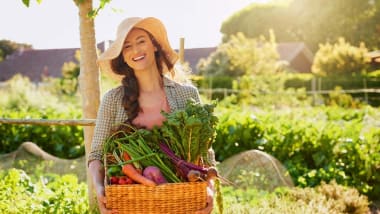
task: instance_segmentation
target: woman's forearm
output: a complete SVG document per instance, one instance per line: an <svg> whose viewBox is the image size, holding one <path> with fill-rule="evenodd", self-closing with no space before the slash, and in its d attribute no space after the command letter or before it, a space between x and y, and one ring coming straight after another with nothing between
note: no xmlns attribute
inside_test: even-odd
<svg viewBox="0 0 380 214"><path fill-rule="evenodd" d="M93 182L96 188L99 186L104 186L104 177L105 173L103 164L98 160L94 160L89 163L89 169L92 176Z"/></svg>

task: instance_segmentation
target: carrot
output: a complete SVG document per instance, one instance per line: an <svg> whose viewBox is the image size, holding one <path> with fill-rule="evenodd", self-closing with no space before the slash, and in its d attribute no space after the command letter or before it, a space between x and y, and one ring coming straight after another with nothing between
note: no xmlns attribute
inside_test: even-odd
<svg viewBox="0 0 380 214"><path fill-rule="evenodd" d="M134 181L136 182L144 185L153 187L156 186L156 183L153 181L141 175L132 164L125 164L122 168L122 172Z"/></svg>
<svg viewBox="0 0 380 214"><path fill-rule="evenodd" d="M125 162L126 161L131 160L131 158L129 154L127 152L123 151L122 156Z"/></svg>
<svg viewBox="0 0 380 214"><path fill-rule="evenodd" d="M141 170L135 168L135 167L131 162L130 164L126 164L122 166L122 172L134 181L141 184L149 186L156 186L156 183L153 181L143 176ZM125 162L126 161L131 160L131 158L129 154L125 151L123 151L122 156Z"/></svg>

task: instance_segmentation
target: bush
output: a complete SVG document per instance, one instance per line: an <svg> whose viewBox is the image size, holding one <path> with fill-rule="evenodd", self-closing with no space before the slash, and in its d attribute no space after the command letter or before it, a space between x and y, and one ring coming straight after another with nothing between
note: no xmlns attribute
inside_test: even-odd
<svg viewBox="0 0 380 214"><path fill-rule="evenodd" d="M84 183L78 183L76 176L72 175L57 176L57 175L38 175L34 178L27 175L24 171L15 169L11 169L4 171L0 171L0 198L3 198L0 202L0 213L60 213L65 213L82 214L89 213L89 208L87 192L87 185Z"/></svg>
<svg viewBox="0 0 380 214"><path fill-rule="evenodd" d="M197 67L201 75L225 75L233 77L241 76L247 74L249 75L275 73L280 69L280 64L277 63L279 58L277 51L273 33L269 34L271 38L267 39L262 36L255 39L247 38L243 33L237 33L236 35L232 35L228 41L220 45L215 52L211 54L208 58L200 61Z"/></svg>
<svg viewBox="0 0 380 214"><path fill-rule="evenodd" d="M55 156L62 158L76 158L84 155L84 146L83 128L79 126L58 126L31 125L9 124L2 124L0 127L0 153L8 153L15 150L24 142L34 142L43 150ZM32 118L37 119L53 119L80 118L80 112L76 109L69 109L64 113L60 113L53 109L33 110L29 109L28 111L23 110L23 111L16 112L12 110L2 110L0 117L5 118L16 118L18 119L23 118L28 119Z"/></svg>
<svg viewBox="0 0 380 214"><path fill-rule="evenodd" d="M30 82L28 78L17 75L7 82L7 87L0 89L0 118L25 119L72 119L81 118L81 108L78 108L78 103L66 101L68 100L72 101L73 97L61 97L59 98L50 92ZM36 143L40 148L53 155L63 158L76 158L84 155L83 128L78 126L54 126L32 125L2 124L0 127L0 153L7 153L16 150L21 143L29 141Z"/></svg>
<svg viewBox="0 0 380 214"><path fill-rule="evenodd" d="M227 158L242 151L258 149L270 154L282 162L288 170L295 184L302 187L315 186L323 181L328 182L335 179L339 184L354 187L371 198L380 198L380 186L377 181L380 177L380 172L376 169L380 164L380 129L374 125L378 114L375 109L370 108L356 109L347 109L338 107L330 108L318 108L298 109L294 111L279 110L254 113L243 112L239 109L235 109L235 113L228 111L222 112L217 129L216 141L213 146L218 161L222 161Z"/></svg>
<svg viewBox="0 0 380 214"><path fill-rule="evenodd" d="M322 76L329 76L348 75L359 74L367 71L369 64L370 59L367 55L368 52L363 43L358 47L353 46L348 43L342 38L340 38L337 43L333 44L328 43L320 45L319 49L315 55L314 62L312 68L312 73Z"/></svg>
<svg viewBox="0 0 380 214"><path fill-rule="evenodd" d="M222 188L224 207L224 213L252 213L252 209L256 213L292 213L296 214L311 213L369 213L369 203L367 197L359 194L357 190L339 185L335 181L328 184L324 183L315 188L279 188L271 193L266 192L251 188L247 189L237 189L230 187L226 187Z"/></svg>

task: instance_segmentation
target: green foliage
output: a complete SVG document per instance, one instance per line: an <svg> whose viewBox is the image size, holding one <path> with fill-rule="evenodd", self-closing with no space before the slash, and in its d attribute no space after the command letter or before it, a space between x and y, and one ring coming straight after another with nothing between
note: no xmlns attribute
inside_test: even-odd
<svg viewBox="0 0 380 214"><path fill-rule="evenodd" d="M229 76L221 75L215 75L217 76L211 75L213 76L196 76L198 77L195 82L195 83L199 88L207 91L206 95L209 95L209 99L212 100L221 100L231 93L228 92L228 89L232 89L233 85L233 77ZM222 91L219 90L222 89Z"/></svg>
<svg viewBox="0 0 380 214"><path fill-rule="evenodd" d="M380 104L378 93L365 92L359 93L356 90L380 88L380 77L376 71L365 74L357 75L353 76L343 75L333 75L322 77L315 77L311 74L288 74L284 84L284 88L303 88L308 91L313 91L312 85L314 80L314 90L329 91L329 93L320 97L325 105L336 105L343 106L358 107L364 103L369 104L372 106L379 106ZM351 93L351 91L355 93Z"/></svg>
<svg viewBox="0 0 380 214"><path fill-rule="evenodd" d="M1 153L7 153L15 150L24 142L34 142L45 151L53 155L63 158L76 158L84 155L83 127L74 126L54 126L32 125L6 124L2 124L0 127L0 147ZM76 109L70 109L68 108L66 113L60 112L56 112L56 110L51 108L38 110L32 109L20 111L4 110L1 111L0 117L5 118L13 118L18 119L22 118L45 119L55 119L80 118L80 112Z"/></svg>
<svg viewBox="0 0 380 214"><path fill-rule="evenodd" d="M69 119L81 118L81 110L76 103L69 102L65 102L66 99L71 101L72 97L60 97L61 99L40 87L33 84L26 78L16 75L8 82L6 87L0 90L0 117L4 118L25 119ZM59 157L66 158L75 158L84 155L83 127L74 126L47 126L2 124L0 127L0 149L1 153L6 153L14 151L22 143L28 141L34 142L47 152Z"/></svg>
<svg viewBox="0 0 380 214"><path fill-rule="evenodd" d="M261 123L257 121L256 116L250 112L242 112L241 109L235 109L229 110L219 111L219 122L217 126L217 133L215 142L213 146L216 155L216 159L221 161L235 154L251 149L258 149L258 148L262 142L262 138L264 133L263 127Z"/></svg>
<svg viewBox="0 0 380 214"><path fill-rule="evenodd" d="M266 33L269 29L273 29L277 42L303 41L314 52L317 50L320 43L331 42L337 41L338 37L343 37L353 44L357 44L363 42L372 49L380 48L379 32L377 27L380 16L380 1L337 0L322 2L311 0L293 0L286 3L276 4L272 3L268 4L261 4L253 3L232 15L222 25L221 30L225 38L238 32L242 32L248 37L253 38Z"/></svg>
<svg viewBox="0 0 380 214"><path fill-rule="evenodd" d="M6 170L0 171L0 196L2 199L0 202L0 213L55 213L59 214L68 213L89 213L89 209L87 193L87 185L84 183L79 183L75 175L65 175L61 177L56 175L44 175L36 176L34 179L26 174L24 171L15 169Z"/></svg>
<svg viewBox="0 0 380 214"><path fill-rule="evenodd" d="M236 95L236 101L238 105L248 106L251 105L262 108L274 108L286 106L291 107L310 106L311 102L310 96L308 97L304 88L285 88L285 83L288 75L280 73L281 74L267 75L264 74L260 75L247 75L243 76L235 82L233 88L239 91Z"/></svg>
<svg viewBox="0 0 380 214"><path fill-rule="evenodd" d="M230 39L225 43L221 44L214 53L213 53L205 60L201 60L198 65L199 72L203 75L212 75L219 76L217 75L240 76L246 74L252 75L254 74L275 73L278 69L277 62L279 57L276 48L273 34L271 32L269 40L262 36L257 39L250 39L240 32L235 35L231 35Z"/></svg>
<svg viewBox="0 0 380 214"><path fill-rule="evenodd" d="M328 43L321 45L315 56L314 62L312 66L312 72L318 75L323 76L331 76L360 74L361 73L366 72L370 59L367 55L368 51L363 44L357 47L351 45L342 38L340 38L338 42L334 44Z"/></svg>
<svg viewBox="0 0 380 214"><path fill-rule="evenodd" d="M341 87L337 86L334 91L330 91L329 94L329 95L326 101L326 104L330 106L337 106L351 108L356 108L360 107L361 103L359 101L355 101L352 96L343 92Z"/></svg>
<svg viewBox="0 0 380 214"><path fill-rule="evenodd" d="M42 109L50 108L54 109L58 112L64 112L68 109L75 108L79 108L79 102L74 102L73 96L64 96L60 93L55 91L57 89L51 90L49 89L56 86L50 84L46 82L39 85L32 83L28 78L21 75L17 74L7 81L5 87L0 89L0 105L2 109L7 109L15 111L44 110Z"/></svg>
<svg viewBox="0 0 380 214"><path fill-rule="evenodd" d="M361 109L348 109L337 107L317 108L296 109L295 111L263 110L252 116L254 112L247 113L239 109L221 112L216 141L213 146L218 161L222 161L227 158L242 151L257 149L267 152L282 162L288 170L296 185L305 187L317 185L324 181L336 180L339 184L356 187L361 192L372 198L378 198L380 186L377 181L380 176L380 172L376 169L380 162L380 130L374 124L378 115L377 111L369 107Z"/></svg>
<svg viewBox="0 0 380 214"><path fill-rule="evenodd" d="M369 213L368 203L369 204L367 197L358 193L358 191L352 188L343 187L335 182L331 182L328 184L324 183L315 188L279 188L271 193L266 192L251 188L247 189L237 189L230 187L223 187L222 190L224 202L224 213L236 213L240 214L245 213L252 213L253 209L255 213L292 213L296 214L307 213Z"/></svg>
<svg viewBox="0 0 380 214"><path fill-rule="evenodd" d="M79 85L78 78L80 73L80 69L79 64L74 62L65 62L62 67L62 77L60 78L59 85L61 90L63 94L68 95L75 95L78 89ZM75 55L75 57L78 63L79 62L80 60L80 53L78 50Z"/></svg>
<svg viewBox="0 0 380 214"><path fill-rule="evenodd" d="M215 130L218 119L214 114L215 105L211 104L199 104L192 100L188 100L185 109L163 114L166 118L161 127L158 129L161 135L171 149L182 159L188 162L199 164L200 157L207 164L211 165L208 160L208 152L215 140L216 134Z"/></svg>
<svg viewBox="0 0 380 214"><path fill-rule="evenodd" d="M315 188L291 188L285 187L279 188L272 192L267 192L252 188L242 189L229 186L222 186L221 191L223 199L223 206L218 206L221 210L214 208L213 213L217 214L224 213L251 213L253 209L258 213L369 213L369 203L367 197L361 194L356 190L352 188L342 186L333 181L327 184L323 183ZM89 209L87 190L87 185L84 183L79 183L77 179L74 175L69 175L60 176L53 174L37 174L27 175L23 170L11 169L10 170L0 171L0 196L2 199L0 202L0 213L55 213L59 214L64 213L92 213ZM240 178L248 183L251 177L248 176Z"/></svg>
<svg viewBox="0 0 380 214"><path fill-rule="evenodd" d="M0 62L4 60L9 55L10 55L16 51L22 49L31 49L32 47L31 45L27 44L23 44L14 42L9 40L3 40L5 39L1 40L0 41Z"/></svg>

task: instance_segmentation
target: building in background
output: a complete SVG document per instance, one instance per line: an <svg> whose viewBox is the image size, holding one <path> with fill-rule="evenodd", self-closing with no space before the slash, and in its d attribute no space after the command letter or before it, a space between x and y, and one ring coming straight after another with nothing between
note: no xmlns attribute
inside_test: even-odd
<svg viewBox="0 0 380 214"><path fill-rule="evenodd" d="M20 74L27 77L34 82L40 82L44 76L51 77L61 77L62 75L61 71L64 63L73 62L78 63L75 57L75 53L80 48L69 48L67 49L40 49L20 50L8 56L4 61L0 62L0 82L6 81L12 78L16 74ZM310 72L313 59L313 55L309 49L302 43L280 43L277 47L280 56L280 60L286 61L291 69L297 72ZM216 47L209 47L205 48L197 48L185 49L184 54L185 61L188 62L193 73L197 73L197 64L201 58L207 58L212 52L216 51ZM109 45L111 41L105 41L97 44L99 51L104 51Z"/></svg>

